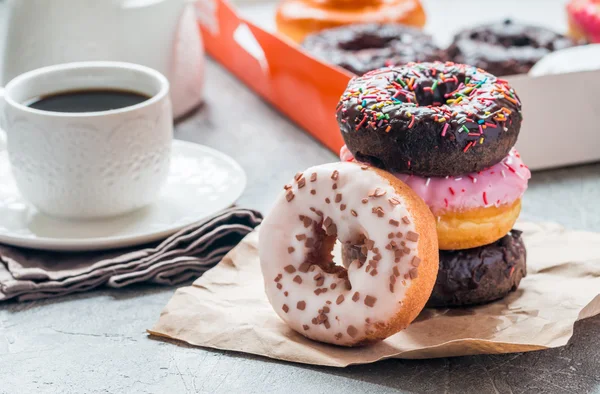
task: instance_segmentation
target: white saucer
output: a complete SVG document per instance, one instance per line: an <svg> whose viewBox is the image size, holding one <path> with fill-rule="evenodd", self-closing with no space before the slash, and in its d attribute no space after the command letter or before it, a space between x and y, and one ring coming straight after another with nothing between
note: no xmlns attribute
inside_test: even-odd
<svg viewBox="0 0 600 394"><path fill-rule="evenodd" d="M186 226L199 221L232 205L241 195L246 185L246 177L242 168L231 158L213 149L200 145L179 141L173 142L171 169L168 181L158 201L152 205L127 215L110 219L89 221L71 221L52 218L40 213L26 202L19 194L11 174L7 153L0 139L0 243L28 248L59 251L70 251L99 250L131 246L155 241L170 235Z"/></svg>

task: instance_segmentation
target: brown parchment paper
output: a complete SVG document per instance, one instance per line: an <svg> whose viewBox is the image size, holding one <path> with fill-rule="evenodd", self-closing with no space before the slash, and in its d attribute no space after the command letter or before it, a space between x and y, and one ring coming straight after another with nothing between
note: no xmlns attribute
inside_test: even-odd
<svg viewBox="0 0 600 394"><path fill-rule="evenodd" d="M178 289L162 312L159 320L149 333L183 341L193 345L255 354L281 360L318 365L342 367L352 364L369 363L388 358L418 359L479 354L494 354L538 350L565 345L572 335L574 322L600 313L600 233L569 231L556 224L520 223L515 227L522 230L528 252L528 276L522 281L519 289L503 300L477 307L450 309L425 309L409 328L374 346L350 349L314 342L294 332L278 318L268 302L264 291L257 250L258 231L251 233L216 266L194 282L192 286Z"/></svg>

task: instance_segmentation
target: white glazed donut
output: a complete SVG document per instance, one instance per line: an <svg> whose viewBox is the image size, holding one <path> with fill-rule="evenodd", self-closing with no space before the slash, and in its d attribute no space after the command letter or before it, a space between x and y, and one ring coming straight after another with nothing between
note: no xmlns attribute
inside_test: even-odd
<svg viewBox="0 0 600 394"><path fill-rule="evenodd" d="M311 339L339 345L350 346L365 344L381 340L405 328L420 312L430 296L438 272L438 252L435 220L425 203L409 188L391 174L378 169L354 163L332 163L310 168L303 173L298 173L292 183L288 185L261 226L259 236L259 253L267 296L277 314L294 330ZM348 245L360 245L367 255L367 263L352 262L348 269L334 263L330 252L337 239Z"/></svg>

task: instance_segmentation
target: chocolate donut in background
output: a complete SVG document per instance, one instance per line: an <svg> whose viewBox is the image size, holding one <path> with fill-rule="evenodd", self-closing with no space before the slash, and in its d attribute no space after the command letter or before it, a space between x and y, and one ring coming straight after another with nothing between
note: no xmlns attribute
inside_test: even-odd
<svg viewBox="0 0 600 394"><path fill-rule="evenodd" d="M458 63L469 64L485 70L490 73L499 76L525 74L540 60L546 55L555 51L583 44L583 42L579 42L545 28L517 23L508 19L502 22L484 25L462 31L455 35L453 42L447 50L450 60Z"/></svg>
<svg viewBox="0 0 600 394"><path fill-rule="evenodd" d="M447 60L447 53L435 45L431 36L416 28L397 24L385 24L369 23L367 24L357 24L328 29L307 36L301 46L314 56L328 63L338 66L358 75L362 75L369 71L392 65L400 65L411 62L420 62L443 61Z"/></svg>
<svg viewBox="0 0 600 394"><path fill-rule="evenodd" d="M426 307L446 307L476 305L494 301L504 297L517 289L522 278L526 276L526 251L521 236L521 232L513 229L506 236L491 244L476 248L460 250L447 251L439 250L439 270L435 286ZM356 260L362 262L366 259L359 247L342 245L342 260L345 267Z"/></svg>

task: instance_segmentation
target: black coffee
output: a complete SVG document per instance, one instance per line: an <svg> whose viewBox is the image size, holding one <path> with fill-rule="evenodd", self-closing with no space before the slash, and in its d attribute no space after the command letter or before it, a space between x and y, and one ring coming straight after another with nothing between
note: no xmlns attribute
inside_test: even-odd
<svg viewBox="0 0 600 394"><path fill-rule="evenodd" d="M105 111L123 108L135 105L143 102L151 98L138 92L122 90L106 89L88 89L84 90L67 91L51 94L33 99L24 104L31 108L47 111L76 113Z"/></svg>

